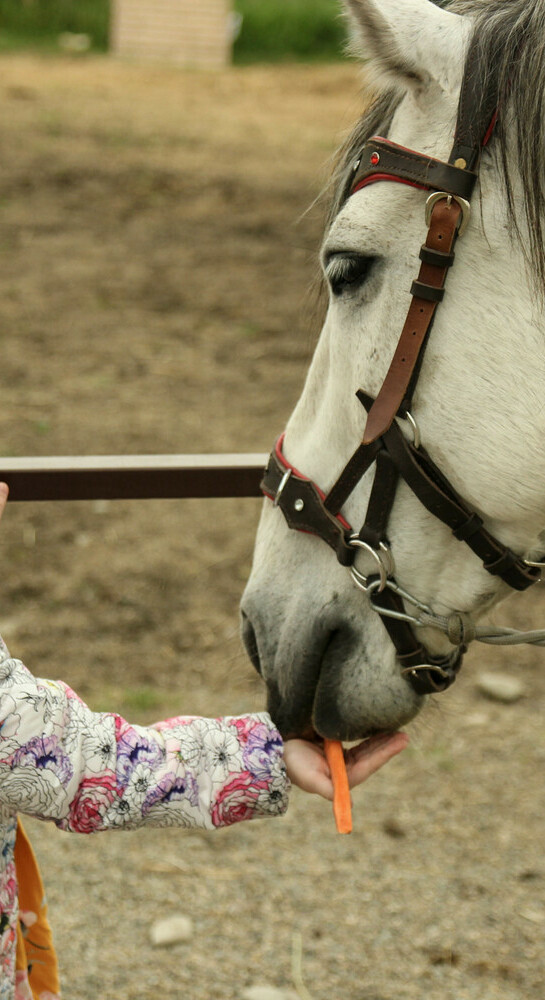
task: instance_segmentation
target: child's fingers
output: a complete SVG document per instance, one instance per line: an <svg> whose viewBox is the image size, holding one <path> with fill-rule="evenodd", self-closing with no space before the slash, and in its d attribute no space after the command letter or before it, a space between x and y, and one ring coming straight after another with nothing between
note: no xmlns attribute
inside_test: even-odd
<svg viewBox="0 0 545 1000"><path fill-rule="evenodd" d="M0 518L1 518L5 508L9 493L9 489L6 483L0 482Z"/></svg>
<svg viewBox="0 0 545 1000"><path fill-rule="evenodd" d="M321 747L308 741L299 739L290 739L284 743L284 758L288 775L293 783L307 792L320 795L329 800L333 800L333 787L323 752Z"/></svg>
<svg viewBox="0 0 545 1000"><path fill-rule="evenodd" d="M350 788L353 788L364 781L393 757L401 752L407 745L409 741L407 734L403 733L382 734L367 741L348 751L347 756L347 771Z"/></svg>
<svg viewBox="0 0 545 1000"><path fill-rule="evenodd" d="M305 790L311 793L320 795L320 796L329 801L333 801L334 795L334 788L330 777L320 772L316 771L307 779L307 785Z"/></svg>

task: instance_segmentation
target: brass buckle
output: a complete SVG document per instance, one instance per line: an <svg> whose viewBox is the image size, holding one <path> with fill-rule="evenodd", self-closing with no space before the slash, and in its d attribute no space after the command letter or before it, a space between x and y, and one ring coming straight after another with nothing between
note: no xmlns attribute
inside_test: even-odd
<svg viewBox="0 0 545 1000"><path fill-rule="evenodd" d="M450 194L446 192L435 192L426 199L425 214L425 220L428 227L430 226L433 209L436 203L444 198L450 206L453 199L460 207L462 212L458 228L458 237L462 236L468 224L471 211L470 203L466 200L456 195Z"/></svg>

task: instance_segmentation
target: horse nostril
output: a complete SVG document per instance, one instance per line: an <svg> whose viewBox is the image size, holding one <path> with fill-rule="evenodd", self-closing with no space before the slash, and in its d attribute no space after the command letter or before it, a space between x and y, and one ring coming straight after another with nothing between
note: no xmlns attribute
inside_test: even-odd
<svg viewBox="0 0 545 1000"><path fill-rule="evenodd" d="M258 673L262 676L262 671L255 631L248 617L244 611L241 611L242 627L242 639L248 655L252 664Z"/></svg>

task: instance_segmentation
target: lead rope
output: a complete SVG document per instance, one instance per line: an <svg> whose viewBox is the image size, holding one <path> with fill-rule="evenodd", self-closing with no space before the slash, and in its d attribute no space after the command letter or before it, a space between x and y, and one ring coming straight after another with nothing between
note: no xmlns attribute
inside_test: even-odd
<svg viewBox="0 0 545 1000"><path fill-rule="evenodd" d="M453 611L447 615L441 615L400 586L393 580L387 578L385 586L415 608L415 614L392 611L375 605L373 601L373 592L378 591L381 586L381 580L377 579L369 582L366 589L373 609L382 616L406 622L416 627L431 627L443 632L454 646L466 645L475 640L486 644L511 646L522 644L545 646L545 628L525 631L507 627L487 625L478 626L467 612Z"/></svg>

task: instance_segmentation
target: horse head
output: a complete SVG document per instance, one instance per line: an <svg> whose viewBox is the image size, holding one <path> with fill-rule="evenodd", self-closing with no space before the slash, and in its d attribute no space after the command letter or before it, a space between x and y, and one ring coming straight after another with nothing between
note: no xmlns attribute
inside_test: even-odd
<svg viewBox="0 0 545 1000"><path fill-rule="evenodd" d="M455 673L475 622L514 587L520 590L540 574L531 564L545 549L545 408L541 402L545 352L542 296L536 289L544 274L541 222L545 202L543 177L545 0L480 0L443 9L426 0L344 0L354 37L378 96L357 125L340 156L321 262L329 293L329 307L304 388L265 478L265 503L255 545L254 564L242 603L243 633L249 654L266 681L270 711L284 735L310 733L348 740L404 725L422 708L428 691L446 686ZM397 397L391 390L392 367L403 368L411 335L422 343ZM407 318L411 310L432 316L418 334ZM451 227L444 244L441 221L432 234L436 209ZM454 618L463 630L437 626ZM443 505L454 505L451 519L443 515ZM474 120L482 132L474 142Z"/></svg>

